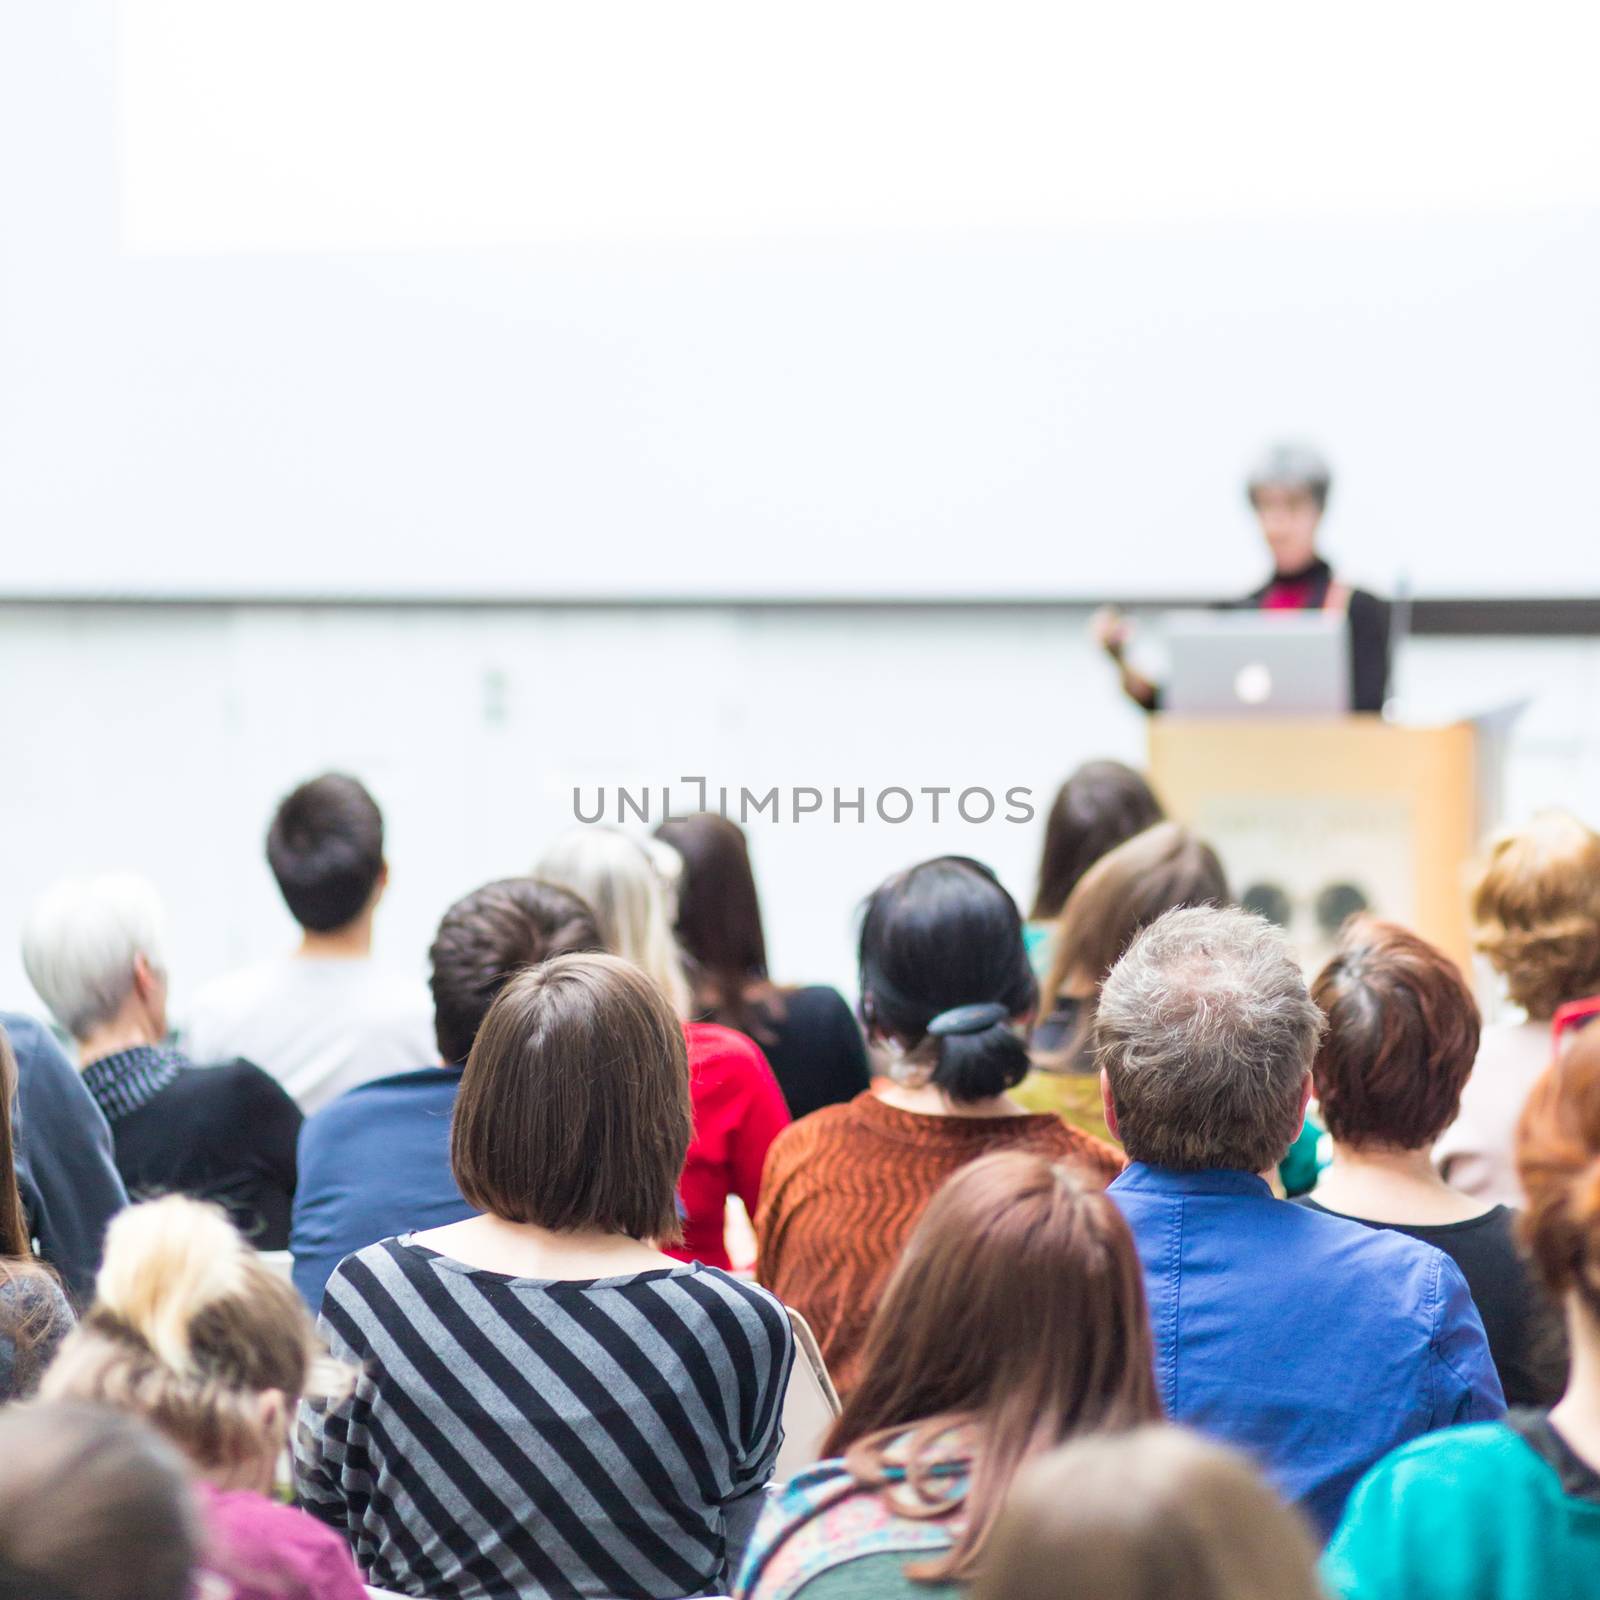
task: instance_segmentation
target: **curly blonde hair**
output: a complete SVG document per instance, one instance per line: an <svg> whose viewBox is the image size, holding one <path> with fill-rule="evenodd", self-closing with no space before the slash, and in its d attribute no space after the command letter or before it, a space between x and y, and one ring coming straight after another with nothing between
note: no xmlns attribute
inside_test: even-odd
<svg viewBox="0 0 1600 1600"><path fill-rule="evenodd" d="M1600 992L1600 836L1567 812L1551 811L1539 814L1526 826L1501 833L1492 840L1471 895L1475 946L1505 978L1511 998L1536 1020L1548 1019L1563 1002Z"/></svg>

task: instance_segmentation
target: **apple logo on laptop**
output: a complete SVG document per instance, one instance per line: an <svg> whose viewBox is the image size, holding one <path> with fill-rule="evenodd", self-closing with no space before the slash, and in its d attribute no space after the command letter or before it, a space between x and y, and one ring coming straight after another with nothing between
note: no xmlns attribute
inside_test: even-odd
<svg viewBox="0 0 1600 1600"><path fill-rule="evenodd" d="M1264 704L1272 694L1272 676L1265 664L1258 662L1247 665L1240 669L1234 681L1235 694L1241 703L1252 706Z"/></svg>

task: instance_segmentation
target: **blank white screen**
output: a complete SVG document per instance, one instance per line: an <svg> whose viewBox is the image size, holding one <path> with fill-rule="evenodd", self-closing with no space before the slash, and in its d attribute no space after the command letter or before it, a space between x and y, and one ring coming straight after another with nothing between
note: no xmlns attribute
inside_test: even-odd
<svg viewBox="0 0 1600 1600"><path fill-rule="evenodd" d="M1585 7L1352 6L1314 15L1271 4L1130 7L614 0L249 0L63 0L4 12L8 249L8 361L0 380L0 515L20 533L5 587L22 592L612 596L971 596L1217 593L1254 581L1259 563L1237 476L1261 442L1284 432L1320 441L1340 472L1327 543L1354 576L1436 594L1567 593L1587 570L1600 501L1587 461L1599 422L1600 118L1586 80L1596 28Z"/></svg>

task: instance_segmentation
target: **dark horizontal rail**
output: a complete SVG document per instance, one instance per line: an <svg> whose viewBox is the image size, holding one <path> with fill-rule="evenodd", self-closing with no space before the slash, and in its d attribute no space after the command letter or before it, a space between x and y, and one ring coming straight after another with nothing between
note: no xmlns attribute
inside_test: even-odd
<svg viewBox="0 0 1600 1600"><path fill-rule="evenodd" d="M1086 611L1099 602L1081 598L872 596L845 598L834 596L571 596L507 595L203 594L147 593L0 594L0 606L89 608L134 607L354 610L512 611L541 609L612 611L636 609L656 610L861 613L866 612L1072 613ZM1510 599L1418 598L1411 603L1410 627L1415 636L1552 637L1600 636L1600 599L1531 597ZM1123 598L1110 602L1136 612L1191 607L1207 603L1197 596Z"/></svg>

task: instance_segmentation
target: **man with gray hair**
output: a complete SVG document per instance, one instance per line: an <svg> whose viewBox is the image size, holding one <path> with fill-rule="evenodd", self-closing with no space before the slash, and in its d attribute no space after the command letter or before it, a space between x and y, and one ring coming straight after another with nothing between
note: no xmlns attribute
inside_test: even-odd
<svg viewBox="0 0 1600 1600"><path fill-rule="evenodd" d="M286 1092L260 1068L243 1060L201 1068L167 1045L167 985L162 907L153 886L129 873L60 881L35 902L25 920L22 955L27 976L48 1008L75 1040L82 1082L110 1125L116 1166L132 1199L173 1191L218 1202L250 1241L268 1251L287 1248L301 1114Z"/></svg>
<svg viewBox="0 0 1600 1600"><path fill-rule="evenodd" d="M1208 907L1171 911L1146 928L1111 971L1099 997L1096 1037L1107 1119L1132 1163L1109 1189L1134 1232L1145 1272L1163 1397L1169 1416L1248 1450L1289 1500L1297 1501L1327 1535L1361 1474L1392 1448L1434 1427L1498 1417L1506 1408L1481 1321L1458 1267L1440 1251L1415 1239L1275 1199L1266 1179L1301 1129L1311 1089L1311 1062L1325 1024L1281 931L1249 912Z"/></svg>

